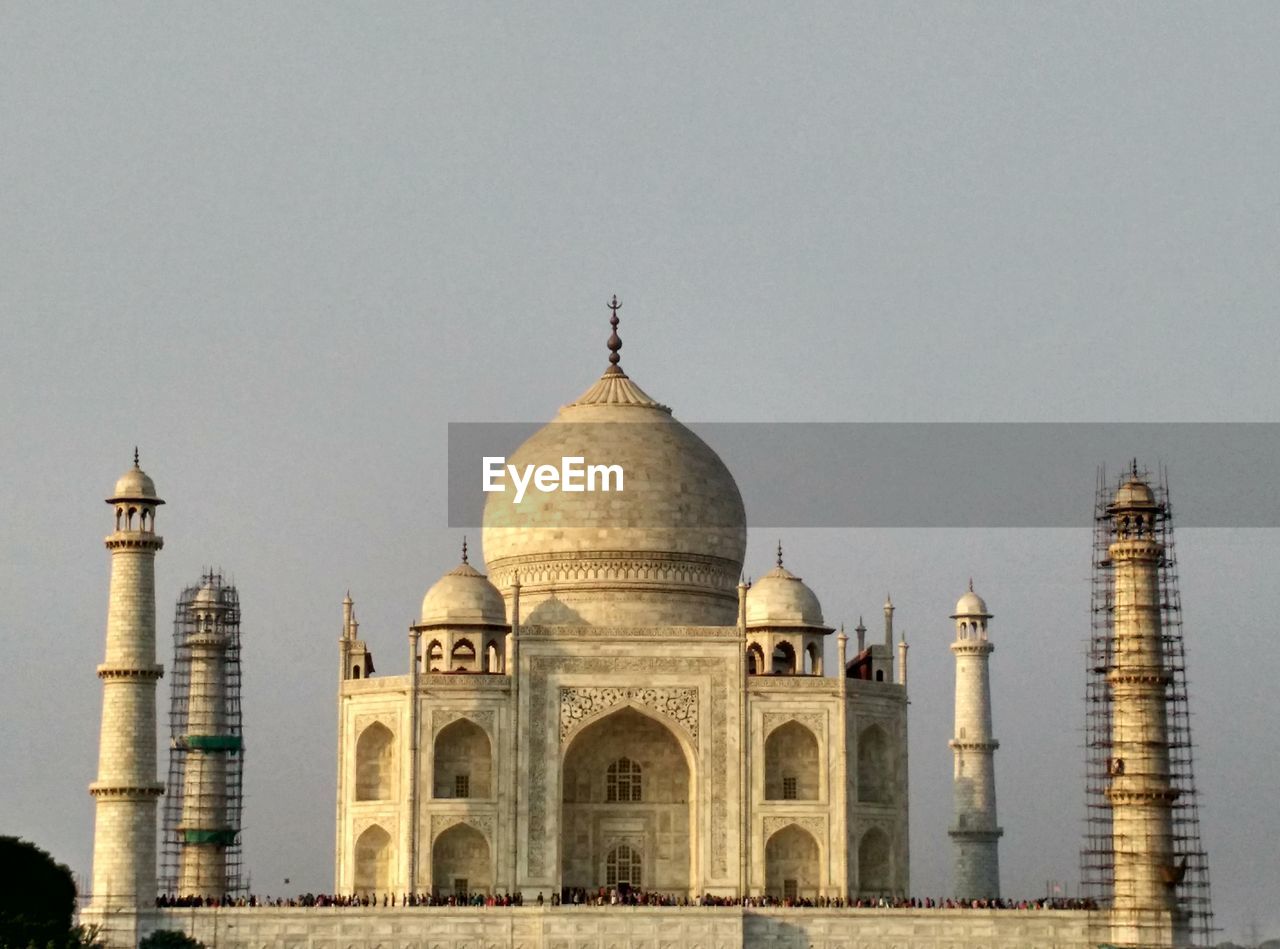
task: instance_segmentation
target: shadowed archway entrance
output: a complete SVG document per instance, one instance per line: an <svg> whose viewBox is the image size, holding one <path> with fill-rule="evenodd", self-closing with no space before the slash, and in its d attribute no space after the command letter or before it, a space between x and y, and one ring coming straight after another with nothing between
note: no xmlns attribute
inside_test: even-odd
<svg viewBox="0 0 1280 949"><path fill-rule="evenodd" d="M585 727L571 742L562 765L561 876L563 888L595 890L600 887L628 888L685 895L692 891L693 851L696 823L694 817L693 778L684 748L669 727L630 707L620 709Z"/></svg>
<svg viewBox="0 0 1280 949"><path fill-rule="evenodd" d="M490 843L478 829L461 822L442 833L434 842L432 848L432 875L433 889L437 897L454 896L462 901L474 893L488 893L492 886Z"/></svg>
<svg viewBox="0 0 1280 949"><path fill-rule="evenodd" d="M772 834L766 844L766 892L773 897L792 901L802 898L816 898L820 891L820 850L817 842L811 834L794 823Z"/></svg>

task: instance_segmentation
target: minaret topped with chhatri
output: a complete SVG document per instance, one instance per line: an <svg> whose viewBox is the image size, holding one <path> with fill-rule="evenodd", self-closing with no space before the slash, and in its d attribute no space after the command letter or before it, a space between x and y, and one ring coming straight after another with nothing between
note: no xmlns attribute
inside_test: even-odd
<svg viewBox="0 0 1280 949"><path fill-rule="evenodd" d="M993 754L999 743L993 738L988 661L994 645L988 641L987 624L992 615L983 599L975 593L971 579L968 590L958 601L952 619L956 620L956 640L949 646L956 658L955 734L950 744L954 757L953 789L956 821L948 832L953 841L953 895L964 900L999 897L998 841L1003 832L997 823Z"/></svg>
<svg viewBox="0 0 1280 949"><path fill-rule="evenodd" d="M133 909L153 906L156 894L156 805L164 786L156 780L156 683L163 673L156 659L154 560L164 541L154 532L156 509L164 503L157 495L154 483L141 469L135 448L134 465L117 482L107 503L113 506L115 531L104 540L112 561L104 662L96 670L104 685L98 775L89 789L96 802L91 911L104 925L125 924Z"/></svg>

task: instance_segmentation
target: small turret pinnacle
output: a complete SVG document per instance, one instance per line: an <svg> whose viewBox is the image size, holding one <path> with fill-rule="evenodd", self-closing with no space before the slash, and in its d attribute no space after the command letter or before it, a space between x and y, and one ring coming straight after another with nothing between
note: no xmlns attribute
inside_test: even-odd
<svg viewBox="0 0 1280 949"><path fill-rule="evenodd" d="M968 581L968 588L969 592L974 592L973 579L971 576Z"/></svg>
<svg viewBox="0 0 1280 949"><path fill-rule="evenodd" d="M612 331L607 343L607 347L610 351L609 361L612 368L616 368L621 371L619 366L620 360L619 352L622 347L622 342L616 330L619 324L618 311L622 305L614 294L608 306L611 311L610 323Z"/></svg>
<svg viewBox="0 0 1280 949"><path fill-rule="evenodd" d="M464 535L462 543L462 564L468 564L468 548L466 536Z"/></svg>
<svg viewBox="0 0 1280 949"><path fill-rule="evenodd" d="M138 447L135 445L133 460L134 468L140 468L140 460Z"/></svg>
<svg viewBox="0 0 1280 949"><path fill-rule="evenodd" d="M782 543L780 538L777 543L776 562L777 567L782 568L783 566L783 562Z"/></svg>

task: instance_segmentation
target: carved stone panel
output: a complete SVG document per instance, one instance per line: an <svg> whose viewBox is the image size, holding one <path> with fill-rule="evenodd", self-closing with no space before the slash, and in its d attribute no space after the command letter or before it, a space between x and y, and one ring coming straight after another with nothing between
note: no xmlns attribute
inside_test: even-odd
<svg viewBox="0 0 1280 949"><path fill-rule="evenodd" d="M632 704L652 710L682 728L697 748L699 730L698 711L698 689L690 687L561 687L560 692L559 732L561 744L565 744L581 723L609 709Z"/></svg>
<svg viewBox="0 0 1280 949"><path fill-rule="evenodd" d="M819 741L823 741L824 735L825 716L819 712L766 712L763 717L763 731L766 738L775 729L793 720L807 727Z"/></svg>
<svg viewBox="0 0 1280 949"><path fill-rule="evenodd" d="M808 831L820 844L826 841L826 819L820 816L771 816L763 819L763 836L766 841L775 833L789 825L794 824Z"/></svg>
<svg viewBox="0 0 1280 949"><path fill-rule="evenodd" d="M464 813L436 813L431 815L429 840L433 843L440 835L450 828L460 823L469 825L480 832L492 846L493 842L493 817L489 815L476 815Z"/></svg>
<svg viewBox="0 0 1280 949"><path fill-rule="evenodd" d="M463 718L471 720L485 731L492 742L494 729L494 713L490 710L474 710L432 709L431 714L432 730L433 738L439 735L440 731L453 722Z"/></svg>

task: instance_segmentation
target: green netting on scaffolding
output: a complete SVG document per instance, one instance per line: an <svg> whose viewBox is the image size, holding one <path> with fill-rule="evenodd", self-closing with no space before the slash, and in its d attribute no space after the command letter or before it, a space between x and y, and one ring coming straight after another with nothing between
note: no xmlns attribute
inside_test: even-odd
<svg viewBox="0 0 1280 949"><path fill-rule="evenodd" d="M243 745L242 735L189 735L182 739L189 750L210 751L240 751Z"/></svg>

